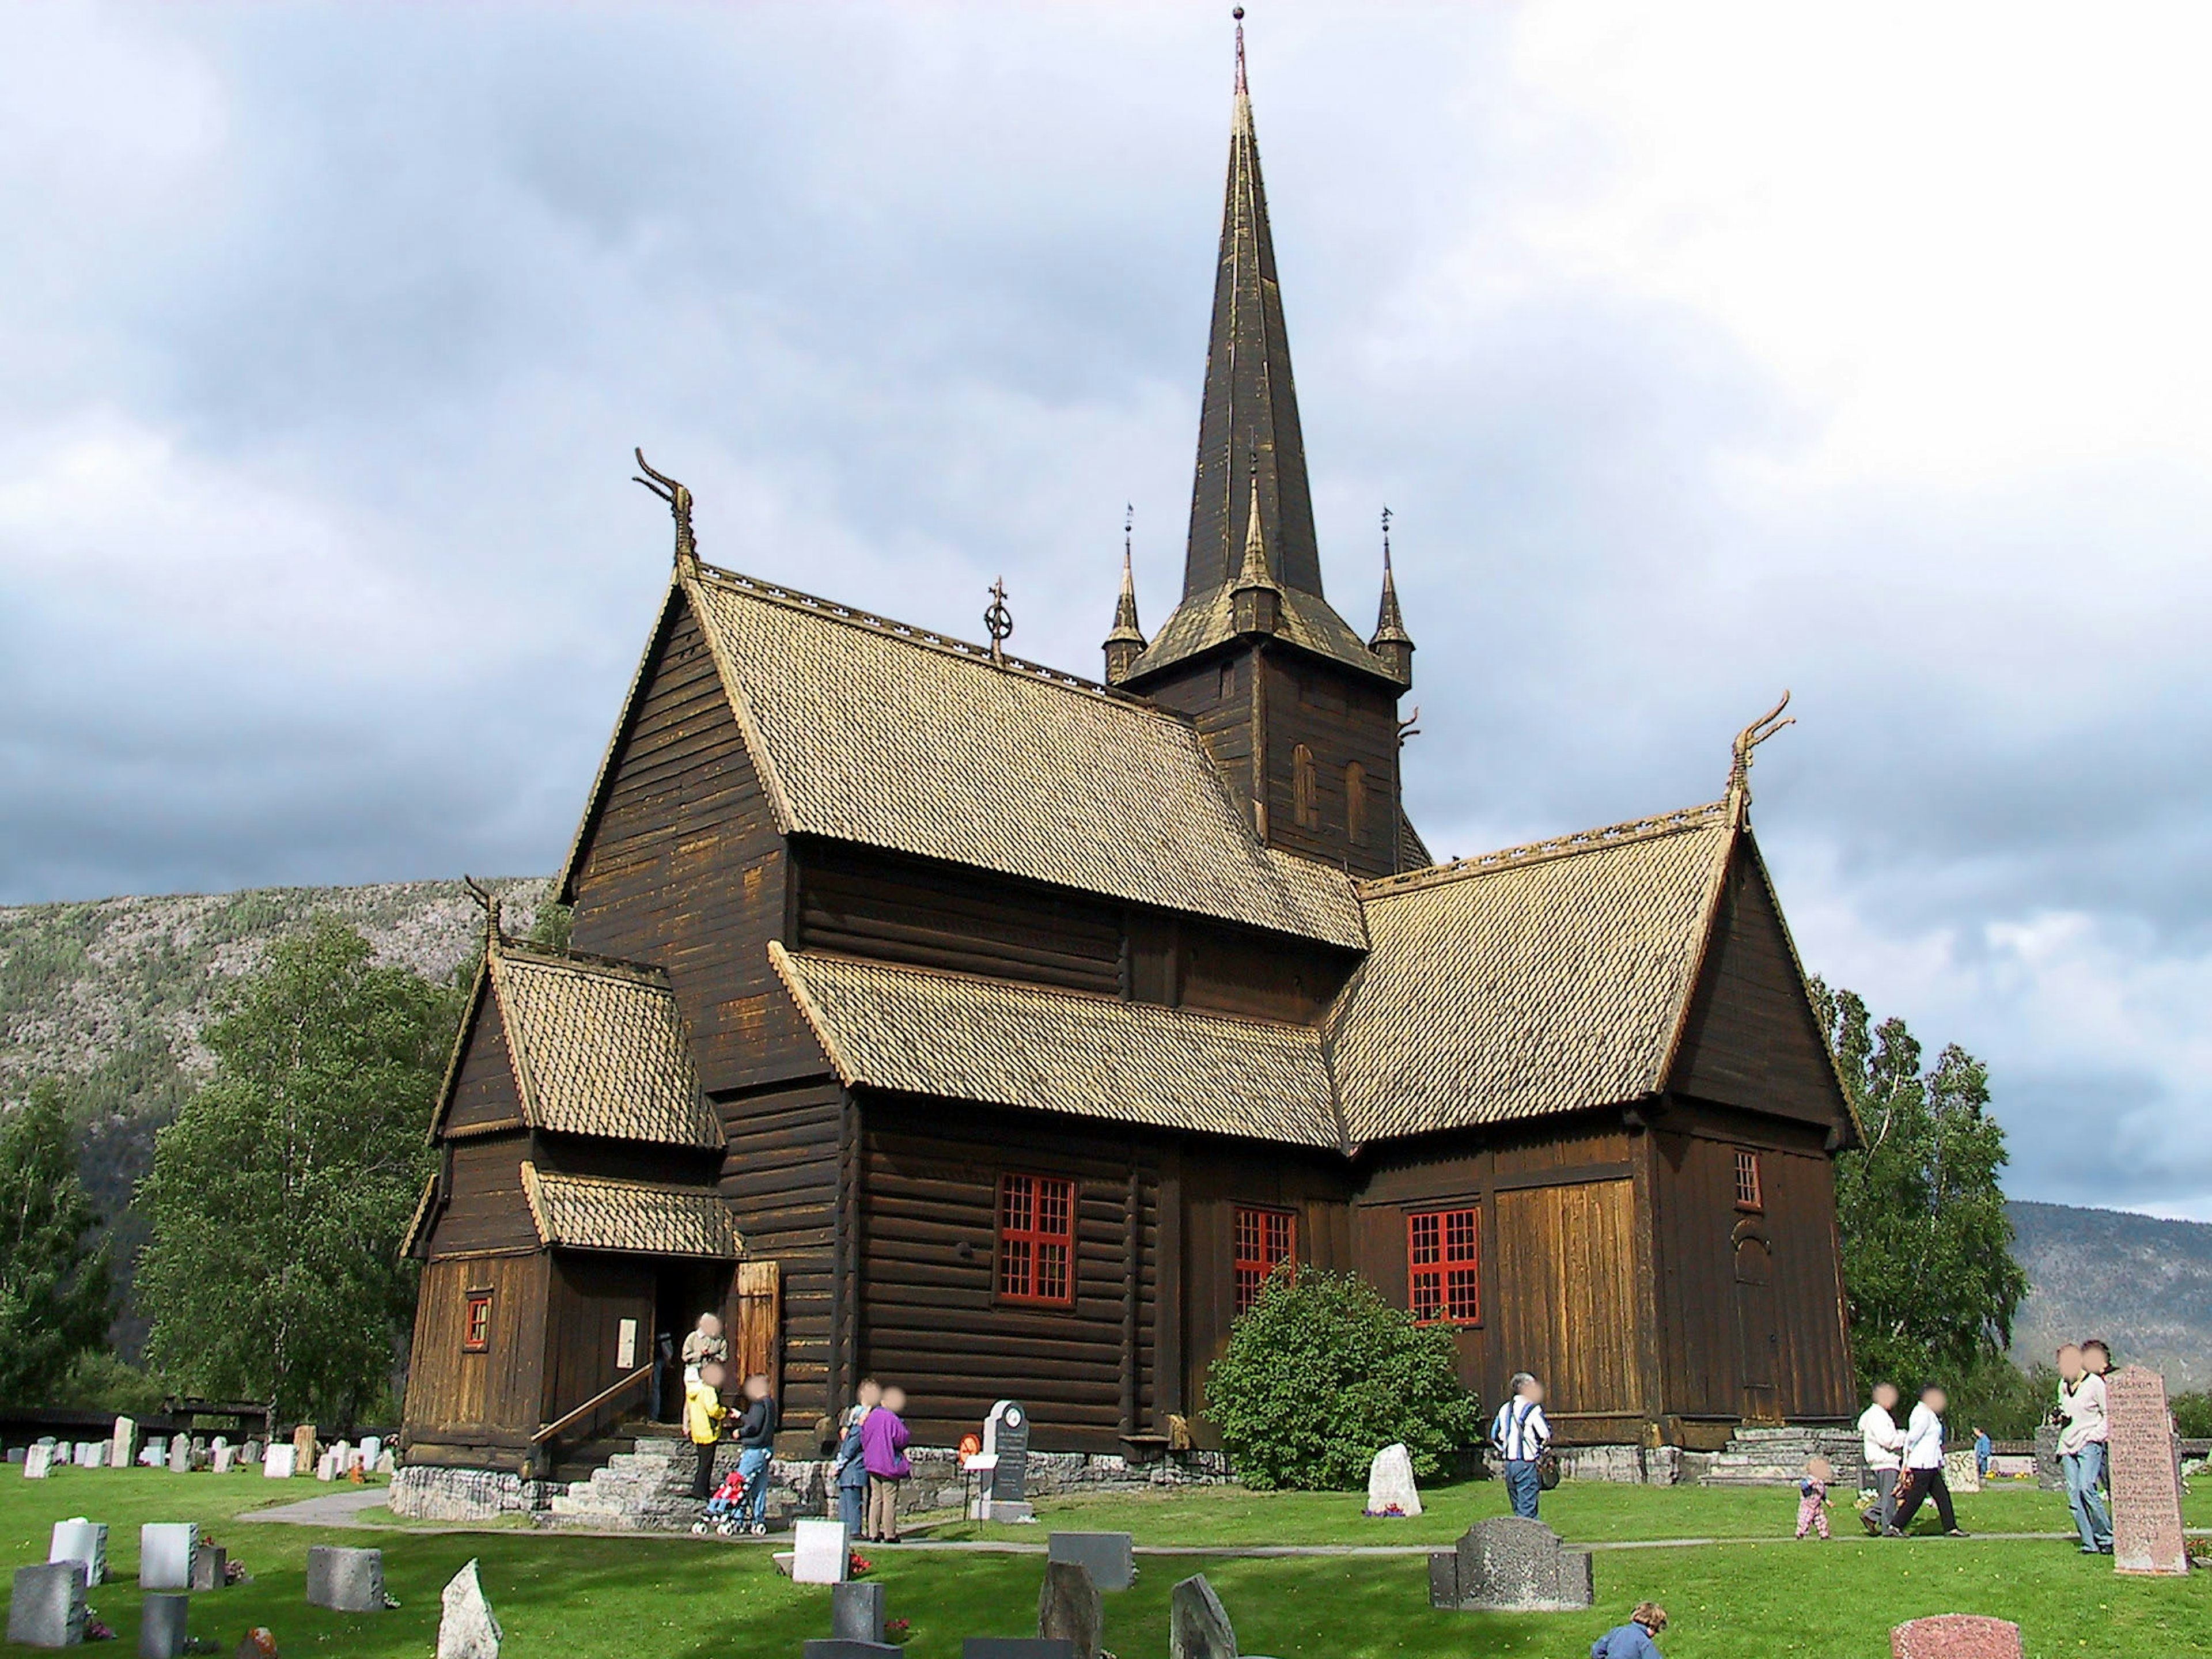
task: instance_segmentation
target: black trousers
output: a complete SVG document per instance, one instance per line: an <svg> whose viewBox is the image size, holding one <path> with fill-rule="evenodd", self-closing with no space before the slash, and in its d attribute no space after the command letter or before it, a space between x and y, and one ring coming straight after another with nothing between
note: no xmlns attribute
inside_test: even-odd
<svg viewBox="0 0 2212 1659"><path fill-rule="evenodd" d="M714 1489L714 1474L717 1448L714 1443L701 1444L694 1443L696 1458L690 1496L696 1500L704 1501L711 1496Z"/></svg>
<svg viewBox="0 0 2212 1659"><path fill-rule="evenodd" d="M1907 1529L1924 1499L1932 1497L1942 1524L1946 1532L1957 1529L1951 1497L1942 1470L1939 1469L1913 1469L1904 1472L1910 1477L1910 1490L1902 1501L1893 1523L1899 1532Z"/></svg>

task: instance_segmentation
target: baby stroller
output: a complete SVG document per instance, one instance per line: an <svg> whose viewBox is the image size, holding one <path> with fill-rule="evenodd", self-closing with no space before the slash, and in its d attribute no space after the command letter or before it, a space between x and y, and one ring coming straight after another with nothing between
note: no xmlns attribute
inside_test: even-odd
<svg viewBox="0 0 2212 1659"><path fill-rule="evenodd" d="M738 1517L738 1507L745 1492L746 1484L742 1476L734 1470L726 1476L720 1487L707 1503L704 1515L695 1522L691 1528L693 1534L704 1534L711 1531L726 1537L736 1535L744 1529Z"/></svg>

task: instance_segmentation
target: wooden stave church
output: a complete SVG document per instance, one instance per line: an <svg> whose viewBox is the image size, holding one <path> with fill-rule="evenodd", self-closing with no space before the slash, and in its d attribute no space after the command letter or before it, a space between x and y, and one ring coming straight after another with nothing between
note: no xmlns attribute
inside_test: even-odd
<svg viewBox="0 0 2212 1659"><path fill-rule="evenodd" d="M776 1376L793 1454L867 1374L905 1383L918 1439L951 1444L1004 1395L1027 1401L1041 1449L1149 1451L1179 1419L1205 1443L1204 1379L1243 1297L1274 1257L1360 1272L1395 1303L1453 1324L1465 1380L1492 1401L1520 1368L1546 1376L1562 1443L1718 1445L1740 1422L1840 1422L1853 1407L1832 1161L1857 1134L1748 819L1747 732L1723 800L1437 866L1400 806L1401 706L1413 659L1386 552L1377 629L1363 641L1325 599L1242 48L1182 602L1152 641L1139 629L1127 555L1101 684L708 565L696 556L688 491L661 479L677 515L676 568L553 895L574 908L573 949L551 954L490 938L430 1133L441 1154L405 1244L423 1267L402 1441L410 1463L527 1474L643 1401L653 1336L720 1305L744 1362Z"/></svg>

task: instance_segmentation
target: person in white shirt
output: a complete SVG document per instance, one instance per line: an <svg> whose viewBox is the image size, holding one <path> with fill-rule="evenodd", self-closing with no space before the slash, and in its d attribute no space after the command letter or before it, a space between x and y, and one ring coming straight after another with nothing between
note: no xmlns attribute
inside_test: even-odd
<svg viewBox="0 0 2212 1659"><path fill-rule="evenodd" d="M1540 1461L1552 1435L1540 1406L1545 1391L1532 1374L1519 1371L1511 1380L1512 1395L1497 1413L1491 1432L1492 1443L1504 1462L1504 1473L1514 1515L1536 1520L1541 1486Z"/></svg>
<svg viewBox="0 0 2212 1659"><path fill-rule="evenodd" d="M2087 1367L2082 1348L2069 1343L2057 1350L2057 1358L2061 1379L2057 1407L2051 1416L2060 1428L2058 1451L2069 1503L2084 1553L2112 1553L2112 1538L2109 1513L2098 1489L2105 1468L2108 1431L2106 1386L2103 1376Z"/></svg>
<svg viewBox="0 0 2212 1659"><path fill-rule="evenodd" d="M1903 1480L1908 1488L1892 1523L1894 1533L1901 1536L1924 1500L1932 1496L1945 1534L1957 1538L1966 1535L1957 1524L1945 1476L1943 1413L1948 1402L1942 1387L1932 1385L1924 1389L1908 1420L1902 1457L1905 1469Z"/></svg>
<svg viewBox="0 0 2212 1659"><path fill-rule="evenodd" d="M1898 1429L1893 1414L1899 1401L1895 1385L1882 1381L1874 1387L1871 1403L1857 1420L1863 1443L1863 1462L1880 1500L1874 1508L1863 1512L1861 1518L1870 1534L1880 1536L1892 1529L1896 1504L1896 1490L1905 1437Z"/></svg>

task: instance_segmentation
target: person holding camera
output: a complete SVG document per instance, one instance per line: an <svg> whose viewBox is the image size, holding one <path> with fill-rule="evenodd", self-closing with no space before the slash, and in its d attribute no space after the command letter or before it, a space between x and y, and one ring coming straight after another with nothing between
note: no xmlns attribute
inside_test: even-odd
<svg viewBox="0 0 2212 1659"><path fill-rule="evenodd" d="M2087 1366L2081 1346L2069 1343L2058 1349L2056 1356L2060 1376L2057 1403L2048 1420L2059 1429L2058 1453L2070 1507L2076 1524L2081 1553L2111 1554L2113 1547L2110 1516L2099 1487L2104 1477L2108 1432L2106 1388L2103 1376Z"/></svg>

